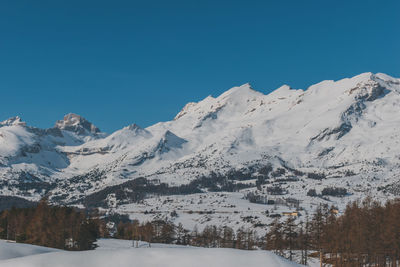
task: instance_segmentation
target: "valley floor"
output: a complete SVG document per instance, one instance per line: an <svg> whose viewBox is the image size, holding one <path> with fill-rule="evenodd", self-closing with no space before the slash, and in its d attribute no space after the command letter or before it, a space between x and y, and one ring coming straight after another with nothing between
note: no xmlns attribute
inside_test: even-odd
<svg viewBox="0 0 400 267"><path fill-rule="evenodd" d="M106 267L110 266L127 267L156 267L160 266L167 267L186 267L190 266L195 267L222 267L226 266L233 267L252 266L257 267L261 266L280 267L301 266L295 263L290 262L268 251L248 251L232 249L212 248L212 249L160 244L151 244L151 249L146 242L140 242L138 248L132 247L132 241L111 239L100 239L97 243L98 246L96 250L75 252L59 250L36 246L9 242L0 239L0 267L68 267L72 266L77 267Z"/></svg>

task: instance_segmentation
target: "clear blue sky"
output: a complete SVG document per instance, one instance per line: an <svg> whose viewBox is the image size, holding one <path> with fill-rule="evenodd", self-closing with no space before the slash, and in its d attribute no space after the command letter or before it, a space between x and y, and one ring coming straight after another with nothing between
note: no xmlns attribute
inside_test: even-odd
<svg viewBox="0 0 400 267"><path fill-rule="evenodd" d="M148 126L156 122L170 120L188 101L198 101L209 95L216 96L234 86L249 82L258 90L267 93L283 84L288 84L295 88L306 88L310 85L325 79L338 79L369 71L382 72L400 78L400 1L341 0L243 1L189 1L143 1L33 0L2 0L0 4L0 120L19 114L30 125L41 127L50 127L65 114L71 112L80 114L108 133L132 123Z"/></svg>

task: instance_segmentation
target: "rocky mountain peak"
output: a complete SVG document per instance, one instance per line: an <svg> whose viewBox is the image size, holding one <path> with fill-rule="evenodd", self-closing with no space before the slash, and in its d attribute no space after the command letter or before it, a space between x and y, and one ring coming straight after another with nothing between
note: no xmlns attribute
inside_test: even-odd
<svg viewBox="0 0 400 267"><path fill-rule="evenodd" d="M136 123L132 124L131 124L123 128L128 130L135 131L142 130L142 128L138 125Z"/></svg>
<svg viewBox="0 0 400 267"><path fill-rule="evenodd" d="M68 113L70 114L65 115L63 119L56 122L54 127L63 130L74 132L80 135L95 134L100 133L100 129L98 128L90 122L81 116L73 113Z"/></svg>
<svg viewBox="0 0 400 267"><path fill-rule="evenodd" d="M14 116L16 117L12 117L4 121L0 122L0 125L3 126L15 126L17 125L22 126L26 126L26 123L22 121L20 117L18 116Z"/></svg>

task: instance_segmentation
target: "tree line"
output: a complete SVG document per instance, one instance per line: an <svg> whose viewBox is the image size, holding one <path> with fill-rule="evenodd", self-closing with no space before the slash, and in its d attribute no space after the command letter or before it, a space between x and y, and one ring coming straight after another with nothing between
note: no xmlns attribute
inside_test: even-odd
<svg viewBox="0 0 400 267"><path fill-rule="evenodd" d="M285 221L274 220L265 238L265 249L273 250L280 255L289 253L289 259L293 256L292 251L296 250L301 252L301 258L300 263L307 264L307 258L311 250L315 256L321 257L323 262L336 266L398 266L400 259L400 200L387 201L384 205L367 197L364 201L356 201L348 204L342 215L338 216L336 208L325 205L320 205L311 218L297 223L294 218L290 217Z"/></svg>
<svg viewBox="0 0 400 267"><path fill-rule="evenodd" d="M349 203L341 215L337 214L337 208L326 205L319 205L312 216L303 220L290 216L285 219L277 218L266 228L267 232L265 236L258 236L254 227L247 228L241 227L235 230L229 227L210 225L206 226L200 231L196 227L190 231L184 228L182 224L176 225L169 221L161 220L142 223L135 221L122 221L115 226L115 231L111 235L106 226L107 222L105 218L100 219L97 214L88 215L84 211L69 207L49 206L46 201L41 201L36 207L22 208L15 208L0 212L0 238L13 240L26 243L71 250L79 250L94 249L96 238L113 236L115 238L146 241L150 243L167 243L207 247L235 248L240 249L264 249L271 250L292 260L295 251L300 254L300 263L307 264L310 253L314 256L321 256L323 262L336 266L395 266L400 260L400 200L392 200L383 204L368 198L363 201Z"/></svg>
<svg viewBox="0 0 400 267"><path fill-rule="evenodd" d="M175 225L171 222L160 220L140 224L138 221L119 223L116 232L115 237L120 239L137 240L145 241L151 243L165 243L183 245L187 245L214 248L233 248L250 250L259 247L262 241L257 235L255 230L253 229L241 227L237 231L227 226L221 226L209 225L205 226L203 230L199 231L196 226L192 231L184 229L182 224Z"/></svg>
<svg viewBox="0 0 400 267"><path fill-rule="evenodd" d="M50 206L44 199L39 204L33 207L23 208L13 208L0 212L0 239L14 240L17 242L26 243L56 248L71 250L85 250L94 248L94 242L105 230L104 222L94 218L90 218L82 211L69 207Z"/></svg>
<svg viewBox="0 0 400 267"><path fill-rule="evenodd" d="M321 257L322 262L336 266L398 266L400 259L400 199L388 201L384 204L374 201L370 197L362 201L357 201L349 203L343 213L339 215L336 207L325 205L319 205L311 217L300 220L290 215L286 219L276 218L267 228L266 236L258 236L254 228L246 228L242 227L236 230L226 226L217 226L209 225L199 232L196 227L191 231L185 230L181 224L176 226L170 222L162 221L149 222L142 224L136 221L118 224L116 238L133 239L151 242L170 243L206 247L218 247L244 249L260 249L273 250L278 254L293 260L295 251L299 254L298 261L302 264L308 264L308 256Z"/></svg>

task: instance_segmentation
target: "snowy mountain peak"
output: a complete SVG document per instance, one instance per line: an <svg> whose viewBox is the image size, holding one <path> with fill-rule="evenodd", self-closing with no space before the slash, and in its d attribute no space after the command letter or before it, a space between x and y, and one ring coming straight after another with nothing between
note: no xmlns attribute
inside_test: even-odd
<svg viewBox="0 0 400 267"><path fill-rule="evenodd" d="M246 83L242 85L237 87L234 87L226 91L217 98L218 100L231 99L241 98L245 97L245 98L263 95L264 94L255 90L251 87L250 83Z"/></svg>
<svg viewBox="0 0 400 267"><path fill-rule="evenodd" d="M20 117L18 116L14 116L16 117L12 117L4 121L0 122L0 126L15 126L17 125L22 126L26 126L26 123L22 121Z"/></svg>
<svg viewBox="0 0 400 267"><path fill-rule="evenodd" d="M190 113L196 113L200 117L204 117L204 113L206 117L210 114L215 112L222 108L228 102L233 104L244 101L248 99L263 95L262 93L255 90L251 87L250 83L247 83L240 86L234 87L226 91L216 98L209 96L197 103L195 102L191 102L187 103L181 111L175 116L174 121L179 119Z"/></svg>
<svg viewBox="0 0 400 267"><path fill-rule="evenodd" d="M125 129L133 131L136 131L142 129L140 126L134 123L134 124L129 125L123 128Z"/></svg>
<svg viewBox="0 0 400 267"><path fill-rule="evenodd" d="M117 131L117 132L121 132L126 131L130 132L130 134L137 135L141 135L147 137L151 136L151 133L139 126L140 125L135 124L131 124L131 125L124 127L121 131Z"/></svg>
<svg viewBox="0 0 400 267"><path fill-rule="evenodd" d="M68 113L70 114L65 115L63 119L64 120L61 120L57 121L54 127L63 130L74 132L78 134L79 135L96 134L100 133L100 130L94 125L81 116L73 113Z"/></svg>
<svg viewBox="0 0 400 267"><path fill-rule="evenodd" d="M386 74L382 73L377 73L373 76L377 79L386 81L386 82L391 84L395 84L399 85L400 83L400 79L397 79L390 76Z"/></svg>
<svg viewBox="0 0 400 267"><path fill-rule="evenodd" d="M277 89L273 91L269 94L270 97L283 98L288 97L288 96L293 94L294 93L301 93L304 91L301 89L294 89L288 85L284 84L286 85L283 85Z"/></svg>
<svg viewBox="0 0 400 267"><path fill-rule="evenodd" d="M186 114L187 114L190 109L195 106L196 106L197 103L193 102L188 102L190 103L187 103L181 111L175 116L174 120L176 120L182 117Z"/></svg>

